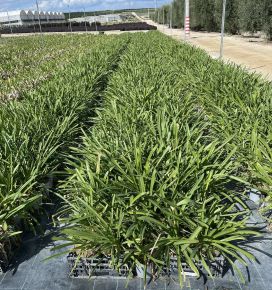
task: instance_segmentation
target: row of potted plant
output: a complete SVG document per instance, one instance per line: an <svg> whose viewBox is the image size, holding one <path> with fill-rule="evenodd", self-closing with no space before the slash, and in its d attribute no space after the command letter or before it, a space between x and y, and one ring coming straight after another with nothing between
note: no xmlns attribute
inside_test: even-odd
<svg viewBox="0 0 272 290"><path fill-rule="evenodd" d="M129 265L131 276L135 268L143 268L145 280L149 271L155 277L165 268L171 268L171 258L175 257L181 286L183 281L183 268L181 264L186 263L197 276L201 276L200 262L205 271L211 275L211 263L222 256L244 280L235 260L246 266L246 259L254 259L253 255L244 248L244 243L250 238L258 237L259 233L247 225L249 212L245 203L246 195L240 188L240 164L236 157L239 149L234 143L230 145L233 136L222 137L214 133L214 124L201 101L213 80L205 74L213 62L203 51L179 43L156 32L152 33L134 35L130 44L120 63L117 71L112 75L104 97L103 108L97 112L94 127L84 133L83 146L74 149L74 154L70 155L67 171L68 177L61 185L62 192L58 195L64 200L64 205L59 214L60 221L68 226L63 231L65 241L64 247L73 245L78 257L111 256L111 266L118 270L125 264ZM224 66L220 63L216 63L213 68L221 70ZM230 67L229 69L241 73L239 69Z"/></svg>
<svg viewBox="0 0 272 290"><path fill-rule="evenodd" d="M78 42L78 47L71 55L68 63L57 69L52 78L33 90L24 92L24 97L22 101L12 101L0 106L0 232L0 260L1 264L7 263L10 252L10 243L14 241L12 237L30 229L35 231L39 222L45 204L49 202L47 181L54 171L61 169L65 158L65 154L69 154L69 146L76 145L83 126L89 126L86 116L93 114L94 107L99 105L100 94L107 77L118 60L121 51L127 43L127 37L114 38L110 37L97 38L93 36L75 38ZM67 37L67 46L71 40Z"/></svg>

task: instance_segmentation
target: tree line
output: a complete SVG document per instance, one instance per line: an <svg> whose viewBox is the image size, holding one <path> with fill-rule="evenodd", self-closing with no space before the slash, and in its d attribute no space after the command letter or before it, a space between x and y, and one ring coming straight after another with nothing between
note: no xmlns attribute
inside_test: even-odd
<svg viewBox="0 0 272 290"><path fill-rule="evenodd" d="M267 35L268 39L272 40L272 0L227 0L226 11L226 19L225 28L226 32L233 34L238 34L244 32L254 33L258 31L262 31ZM203 30L211 32L214 31L220 31L222 14L223 0L190 0L190 7L191 29L196 30ZM184 24L184 0L173 0L172 4L164 5L158 9L152 16L155 21L164 24L172 25L175 28L181 28Z"/></svg>

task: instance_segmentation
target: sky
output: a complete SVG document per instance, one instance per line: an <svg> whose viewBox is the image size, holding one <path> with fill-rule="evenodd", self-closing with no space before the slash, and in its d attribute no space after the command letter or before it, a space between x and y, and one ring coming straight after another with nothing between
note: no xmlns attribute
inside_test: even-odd
<svg viewBox="0 0 272 290"><path fill-rule="evenodd" d="M70 4L70 11L83 11L84 9L87 11L108 10L125 9L134 8L155 7L155 0L38 0L40 10L47 11L54 11L65 12L69 11L69 2ZM36 10L36 5L35 0L0 0L0 11L4 11L19 10L23 9L26 10ZM157 0L158 6L165 4L170 2L170 0Z"/></svg>

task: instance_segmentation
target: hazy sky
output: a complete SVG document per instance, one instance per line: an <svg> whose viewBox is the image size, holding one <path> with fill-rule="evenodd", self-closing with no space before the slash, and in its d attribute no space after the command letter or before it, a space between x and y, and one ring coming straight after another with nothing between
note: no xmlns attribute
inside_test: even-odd
<svg viewBox="0 0 272 290"><path fill-rule="evenodd" d="M85 7L86 11L98 10L115 9L124 8L122 9L130 8L155 7L155 0L38 0L39 6L41 10L52 11L68 11L68 6L70 1L70 7L71 11L82 11ZM0 11L12 10L23 9L27 10L29 9L34 10L36 7L35 0L0 0ZM170 2L170 0L157 0L159 6L165 3Z"/></svg>

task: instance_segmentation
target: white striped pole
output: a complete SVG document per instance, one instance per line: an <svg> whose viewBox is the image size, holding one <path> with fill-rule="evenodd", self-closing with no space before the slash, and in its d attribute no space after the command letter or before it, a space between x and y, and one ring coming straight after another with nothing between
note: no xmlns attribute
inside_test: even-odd
<svg viewBox="0 0 272 290"><path fill-rule="evenodd" d="M184 26L185 36L185 40L190 37L190 9L189 4L190 6L189 0L185 0L185 11Z"/></svg>

